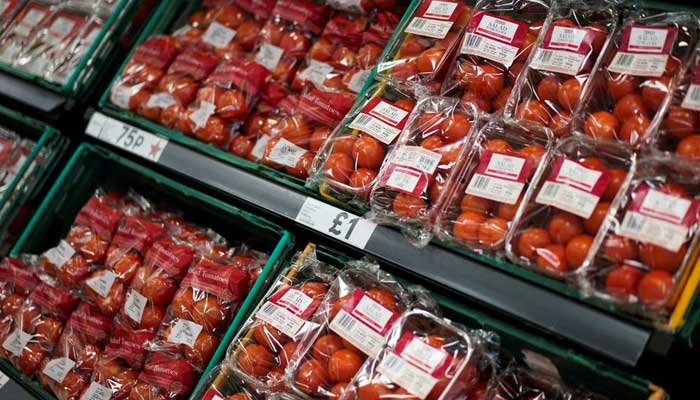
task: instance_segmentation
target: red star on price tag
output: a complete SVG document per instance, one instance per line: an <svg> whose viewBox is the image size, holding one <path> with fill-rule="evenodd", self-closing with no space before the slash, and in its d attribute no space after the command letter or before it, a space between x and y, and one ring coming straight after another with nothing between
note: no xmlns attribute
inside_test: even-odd
<svg viewBox="0 0 700 400"><path fill-rule="evenodd" d="M151 145L149 156L155 159L160 151L161 151L161 148L159 143L155 143Z"/></svg>

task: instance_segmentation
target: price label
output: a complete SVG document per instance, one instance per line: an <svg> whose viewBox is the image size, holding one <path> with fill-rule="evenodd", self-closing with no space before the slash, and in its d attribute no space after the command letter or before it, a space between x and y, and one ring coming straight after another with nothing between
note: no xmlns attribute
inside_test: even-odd
<svg viewBox="0 0 700 400"><path fill-rule="evenodd" d="M299 223L339 240L361 249L365 247L369 239L376 228L376 224L365 219L352 214L335 207L312 198L307 198L296 217L295 220Z"/></svg>
<svg viewBox="0 0 700 400"><path fill-rule="evenodd" d="M86 133L91 136L154 162L158 162L164 150L168 143L167 139L161 137L142 130L99 113L95 111L86 129Z"/></svg>

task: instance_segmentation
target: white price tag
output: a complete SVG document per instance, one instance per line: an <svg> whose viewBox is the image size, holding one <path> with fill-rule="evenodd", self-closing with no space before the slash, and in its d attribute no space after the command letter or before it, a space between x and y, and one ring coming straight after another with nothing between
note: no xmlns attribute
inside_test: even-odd
<svg viewBox="0 0 700 400"><path fill-rule="evenodd" d="M669 55L667 54L645 54L629 53L618 51L607 69L611 71L622 74L628 74L637 76L654 77L659 77L663 75L666 67Z"/></svg>
<svg viewBox="0 0 700 400"><path fill-rule="evenodd" d="M15 356L18 357L20 356L22 351L27 345L31 339L32 335L23 331L20 329L16 329L6 338L2 345L3 348L8 351Z"/></svg>
<svg viewBox="0 0 700 400"><path fill-rule="evenodd" d="M275 46L267 43L261 45L260 49L254 60L264 66L270 71L274 71L276 68L284 52L281 48Z"/></svg>
<svg viewBox="0 0 700 400"><path fill-rule="evenodd" d="M304 80L308 80L317 87L321 88L324 87L324 83L334 69L330 64L325 63L314 60L310 60L309 66L300 73L300 78Z"/></svg>
<svg viewBox="0 0 700 400"><path fill-rule="evenodd" d="M76 363L72 359L65 357L57 358L50 361L43 367L42 373L54 380L54 381L58 383L62 383L69 371L74 367Z"/></svg>
<svg viewBox="0 0 700 400"><path fill-rule="evenodd" d="M142 318L143 312L147 303L147 298L135 290L131 288L127 294L127 295L123 310L125 314L135 322L140 323Z"/></svg>
<svg viewBox="0 0 700 400"><path fill-rule="evenodd" d="M348 313L344 310L340 310L329 326L331 330L338 334L339 336L348 341L367 355L373 358L377 357L381 351L386 341L385 337L373 330L363 322Z"/></svg>
<svg viewBox="0 0 700 400"><path fill-rule="evenodd" d="M359 93L363 87L366 81L368 80L371 69L367 69L365 70L361 70L355 73L351 78L348 84L348 89L355 93Z"/></svg>
<svg viewBox="0 0 700 400"><path fill-rule="evenodd" d="M516 204L524 187L524 183L488 176L481 174L475 173L472 178L465 192L468 194L488 199L513 205Z"/></svg>
<svg viewBox="0 0 700 400"><path fill-rule="evenodd" d="M95 111L86 129L86 133L105 142L121 148L139 156L157 163L168 143L167 139L142 130L121 122Z"/></svg>
<svg viewBox="0 0 700 400"><path fill-rule="evenodd" d="M1 371L0 372L0 389L5 386L6 383L9 382L10 378Z"/></svg>
<svg viewBox="0 0 700 400"><path fill-rule="evenodd" d="M261 160L264 154L264 151L270 139L270 136L266 135L261 135L263 136L259 137L256 143L251 151L251 155L253 156L255 160Z"/></svg>
<svg viewBox="0 0 700 400"><path fill-rule="evenodd" d="M269 324L291 338L294 339L306 322L304 319L273 303L268 301L260 309L256 314L257 318Z"/></svg>
<svg viewBox="0 0 700 400"><path fill-rule="evenodd" d="M195 123L196 128L201 128L205 126L210 116L214 114L217 107L212 103L206 101L202 101L199 108L190 115L190 120Z"/></svg>
<svg viewBox="0 0 700 400"><path fill-rule="evenodd" d="M203 328L203 326L188 320L178 319L167 339L168 342L176 344L184 344L193 348L196 340Z"/></svg>
<svg viewBox="0 0 700 400"><path fill-rule="evenodd" d="M165 108L169 106L177 103L177 102L170 93L166 92L157 93L150 96L146 104L146 107L153 108Z"/></svg>
<svg viewBox="0 0 700 400"><path fill-rule="evenodd" d="M571 213L588 220L601 198L595 195L565 184L550 181L546 181L535 199L535 203L552 206Z"/></svg>
<svg viewBox="0 0 700 400"><path fill-rule="evenodd" d="M292 168L296 166L299 160L307 151L307 150L281 137L271 150L267 158L271 161Z"/></svg>
<svg viewBox="0 0 700 400"><path fill-rule="evenodd" d="M69 243L62 239L57 246L53 248L48 250L43 254L48 260L48 261L59 269L61 269L70 258L75 254L75 250L73 248Z"/></svg>
<svg viewBox="0 0 700 400"><path fill-rule="evenodd" d="M96 277L90 278L85 281L86 285L95 291L99 296L103 297L107 297L117 277L115 273L109 270L105 270L104 273Z"/></svg>
<svg viewBox="0 0 700 400"><path fill-rule="evenodd" d="M295 219L299 223L346 243L363 250L369 239L376 228L376 224L365 219L344 211L338 208L312 198L307 198L301 208Z"/></svg>
<svg viewBox="0 0 700 400"><path fill-rule="evenodd" d="M217 48L222 48L229 44L234 38L237 32L215 21L210 24L208 28L204 33L202 37L202 41L211 45Z"/></svg>
<svg viewBox="0 0 700 400"><path fill-rule="evenodd" d="M687 109L696 111L700 111L700 85L696 84L690 84L687 93L682 102L681 107Z"/></svg>
<svg viewBox="0 0 700 400"><path fill-rule="evenodd" d="M377 368L379 372L390 380L408 391L408 392L421 399L426 398L436 384L438 380L429 374L412 365L394 353L387 353L380 363Z"/></svg>
<svg viewBox="0 0 700 400"><path fill-rule="evenodd" d="M394 164L413 167L430 175L434 173L442 157L440 153L433 152L419 146L400 146L395 152L390 162Z"/></svg>
<svg viewBox="0 0 700 400"><path fill-rule="evenodd" d="M85 391L80 398L80 400L110 400L112 393L111 389L93 381L90 385Z"/></svg>
<svg viewBox="0 0 700 400"><path fill-rule="evenodd" d="M626 212L618 231L619 235L643 242L653 244L666 249L672 252L677 252L686 240L689 230L687 227L644 215L631 210Z"/></svg>

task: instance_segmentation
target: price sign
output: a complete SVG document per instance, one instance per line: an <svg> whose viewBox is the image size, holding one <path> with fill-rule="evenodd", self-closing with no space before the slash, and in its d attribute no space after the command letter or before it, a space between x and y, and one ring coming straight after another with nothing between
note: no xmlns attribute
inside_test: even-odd
<svg viewBox="0 0 700 400"><path fill-rule="evenodd" d="M158 161L168 143L168 140L114 119L95 111L86 129L86 133L96 138L149 160L154 162Z"/></svg>
<svg viewBox="0 0 700 400"><path fill-rule="evenodd" d="M312 198L307 198L301 208L295 219L299 223L327 235L361 249L365 247L369 239L376 228L376 224L365 219L335 207Z"/></svg>

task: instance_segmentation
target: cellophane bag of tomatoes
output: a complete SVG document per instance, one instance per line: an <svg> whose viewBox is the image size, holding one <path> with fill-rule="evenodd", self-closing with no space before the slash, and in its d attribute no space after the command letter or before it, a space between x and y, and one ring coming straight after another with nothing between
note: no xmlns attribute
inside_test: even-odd
<svg viewBox="0 0 700 400"><path fill-rule="evenodd" d="M579 114L582 133L597 139L615 141L636 147L648 142L661 123L664 113L670 102L672 91L682 77L686 65L696 44L698 36L698 20L693 14L680 12L640 16L633 16L626 19L623 25L613 37L605 53L602 70L594 77L589 101Z"/></svg>
<svg viewBox="0 0 700 400"><path fill-rule="evenodd" d="M555 147L539 182L530 197L529 203L521 214L517 215L506 241L507 257L514 263L557 279L574 278L573 273L582 266L593 245L596 236L604 220L609 213L614 213L620 201L616 196L628 184L636 162L636 156L625 146L612 142L598 142L588 137L570 137L561 140Z"/></svg>
<svg viewBox="0 0 700 400"><path fill-rule="evenodd" d="M302 179L306 179L316 153L312 148L312 139L325 135L336 127L350 109L354 100L355 95L344 92L333 92L313 89L309 92L299 95L291 95L277 105L280 109L278 122L269 128L270 136L264 148L262 162L270 167L281 170L290 175Z"/></svg>
<svg viewBox="0 0 700 400"><path fill-rule="evenodd" d="M697 246L700 209L698 198L698 184L700 180L697 167L671 155L644 156L639 161L631 181L622 194L620 204L597 237L581 274L584 279L583 288L627 310L652 319L663 320L674 305L692 265L693 253Z"/></svg>
<svg viewBox="0 0 700 400"><path fill-rule="evenodd" d="M553 139L550 129L537 127L527 128L527 125L497 119L488 123L480 130L468 155L466 163L455 180L435 224L435 233L443 240L479 253L500 254L504 251L506 236L517 216L529 202L532 192L531 188L537 184L548 161L553 144Z"/></svg>
<svg viewBox="0 0 700 400"><path fill-rule="evenodd" d="M428 97L419 101L393 147L382 166L370 195L371 210L369 217L378 222L401 227L402 232L414 245L426 245L432 236L432 225L444 199L445 190L458 171L460 165L470 150L470 146L481 122L478 111L473 103L459 102L458 98ZM352 171L352 164L346 167L346 171ZM343 176L337 172L331 176Z"/></svg>
<svg viewBox="0 0 700 400"><path fill-rule="evenodd" d="M319 328L319 324L312 320L337 272L335 268L319 261L313 249L308 249L296 255L295 262L283 272L256 308L240 332L233 340L228 349L227 359L224 363L260 392L265 393L282 390L284 386L284 374L301 340L307 333Z"/></svg>
<svg viewBox="0 0 700 400"><path fill-rule="evenodd" d="M392 399L412 398L425 399L478 398L472 393L483 393L483 384L489 379L480 375L484 355L479 339L471 335L448 321L423 310L412 310L404 313L395 324L389 334L387 345L377 358L366 362L345 389L345 393L342 397L346 399Z"/></svg>
<svg viewBox="0 0 700 400"><path fill-rule="evenodd" d="M14 18L3 31L0 37L0 62L12 65L17 59L19 55L28 45L41 28L41 25L51 17L56 11L58 2L49 0L31 0L26 3L18 12Z"/></svg>
<svg viewBox="0 0 700 400"><path fill-rule="evenodd" d="M360 261L350 263L347 269L340 272L332 284L325 298L313 318L313 322L319 325L317 329L309 332L298 344L297 351L289 362L286 372L286 382L296 395L305 398L325 398L331 396L338 396L344 387L350 382L366 359L378 356L386 341L390 330L402 312L412 307L414 303L413 295L391 275L378 269L378 265Z"/></svg>
<svg viewBox="0 0 700 400"><path fill-rule="evenodd" d="M547 1L520 1L480 0L476 5L455 58L442 86L441 95L458 96L464 101L475 102L481 111L488 113L494 113L504 108L512 88L531 54L544 26L548 25L551 19L550 12L551 3Z"/></svg>
<svg viewBox="0 0 700 400"><path fill-rule="evenodd" d="M308 186L312 188L318 187L321 193L330 195L337 199L363 208L368 206L368 196L375 183L380 168L388 152L398 137L407 122L416 102L407 91L382 83L371 86L365 93L365 98L354 106L334 131L317 131L311 139L311 145L318 153L312 165Z"/></svg>
<svg viewBox="0 0 700 400"><path fill-rule="evenodd" d="M654 146L663 151L674 153L678 156L693 160L700 159L700 52L697 47L688 65L686 71L673 93L670 105L663 117L663 121L657 133L654 137Z"/></svg>
<svg viewBox="0 0 700 400"><path fill-rule="evenodd" d="M200 372L186 360L181 355L158 351L159 352L150 352L145 362L144 367L139 376L138 381L131 390L129 396L129 400L159 400L163 399L178 400L186 398L194 387L200 374Z"/></svg>
<svg viewBox="0 0 700 400"><path fill-rule="evenodd" d="M311 47L313 41L321 34L329 15L329 8L320 1L308 0L278 0L272 10L272 14L261 30L258 36L258 41L254 54L255 61L263 65L270 71L273 80L282 84L290 84L298 67Z"/></svg>
<svg viewBox="0 0 700 400"><path fill-rule="evenodd" d="M232 370L230 365L220 364L212 369L205 379L208 382L212 382L211 385L205 387L193 393L193 398L205 400L216 400L220 399L233 400L258 400L274 398L275 394L264 396L252 387L249 382Z"/></svg>
<svg viewBox="0 0 700 400"><path fill-rule="evenodd" d="M423 0L413 12L403 25L396 28L402 32L397 39L385 53L378 63L377 68L377 74L380 79L389 79L412 87L418 85L423 88L427 88L433 94L439 93L443 76L449 66L449 61L457 50L459 40L472 12L472 7L464 1L451 1Z"/></svg>
<svg viewBox="0 0 700 400"><path fill-rule="evenodd" d="M598 70L605 47L617 28L618 13L613 2L606 0L598 0L591 2L581 2L577 0L566 0L556 3L552 11L553 20L545 29L543 38L538 44L530 63L526 64L521 73L525 76L515 86L504 110L504 117L530 121L542 126L549 127L558 138L570 134L574 114L577 109L586 99L592 77Z"/></svg>
<svg viewBox="0 0 700 400"><path fill-rule="evenodd" d="M100 313L97 307L86 302L82 302L71 315L52 355L44 360L39 375L39 381L53 392L56 397L61 400L78 400L89 385L93 370L111 332L112 322L110 318Z"/></svg>
<svg viewBox="0 0 700 400"><path fill-rule="evenodd" d="M154 105L160 105L160 109L173 105L170 96L164 94L151 99L151 94L156 89L171 63L182 50L182 43L174 37L168 36L155 36L146 40L135 49L120 77L113 85L110 92L110 102L116 106L129 111L135 112L148 102L151 104L150 110L155 113L157 109ZM159 112L158 115L147 115L157 121L161 122L161 116ZM175 119L171 112L171 120L166 120L167 125L174 125Z"/></svg>
<svg viewBox="0 0 700 400"><path fill-rule="evenodd" d="M30 293L40 282L32 266L26 264L22 257L17 258L13 257L5 257L0 263L0 335L8 334L5 330L18 310L22 307Z"/></svg>

